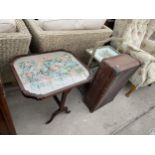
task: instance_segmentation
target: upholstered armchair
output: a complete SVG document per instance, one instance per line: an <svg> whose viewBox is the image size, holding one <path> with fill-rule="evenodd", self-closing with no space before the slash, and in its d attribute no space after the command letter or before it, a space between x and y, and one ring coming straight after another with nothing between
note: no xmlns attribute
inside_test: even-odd
<svg viewBox="0 0 155 155"><path fill-rule="evenodd" d="M124 20L118 19L120 20L116 20L113 33L113 37L107 40L99 42L96 42L97 46L95 46L94 51L91 58L90 57L89 66L90 64L93 56L96 50L96 48L110 41L111 41L111 45L121 52L122 53L127 53L138 60L141 64L137 71L134 74L131 78L130 81L132 84L130 89L126 96L128 96L134 91L139 88L142 87L149 85L155 81L155 43L151 38L153 33L155 29L155 22L151 20L145 19L133 19L135 20L130 19Z"/></svg>
<svg viewBox="0 0 155 155"><path fill-rule="evenodd" d="M10 68L10 64L9 64L12 59L17 56L25 54L28 54L29 50L30 40L31 42L31 36L26 26L22 20L18 19L16 21L15 19L16 27L16 32L6 33L0 33L0 73L2 76L2 78L3 82L8 83L14 81L14 79L12 75L12 72Z"/></svg>
<svg viewBox="0 0 155 155"><path fill-rule="evenodd" d="M143 87L152 84L154 81L155 83L155 55L153 54L155 51L153 48L154 46L155 48L155 42L152 40L150 40L153 33L155 29L154 26L155 28L154 20L140 19L136 20L126 20L128 23L126 25L122 34L123 42L121 46L120 47L122 48L122 52L127 52L133 57L137 59L141 64L141 65L131 78L130 81L132 84L132 85L131 89L127 95L130 95L131 92L141 87ZM119 27L120 23L125 22L122 20L117 20L115 26L114 31L116 31L115 35L117 34L117 30L119 31L123 31Z"/></svg>
<svg viewBox="0 0 155 155"><path fill-rule="evenodd" d="M149 53L155 57L155 32L154 34L155 30L155 20L151 19L148 25L147 31L141 46L141 48Z"/></svg>
<svg viewBox="0 0 155 155"><path fill-rule="evenodd" d="M66 31L68 30L62 31L51 31L53 30L47 31L43 30L39 24L38 20L29 19L27 20L26 18L25 22L32 35L32 39L31 46L32 51L37 52L46 52L54 50L63 49L69 51L71 51L79 58L85 62L89 61L88 60L88 58L86 54L85 53L85 49L93 47L97 41L103 40L108 38L111 36L112 32L112 30L104 25L102 29L90 30L76 30Z"/></svg>

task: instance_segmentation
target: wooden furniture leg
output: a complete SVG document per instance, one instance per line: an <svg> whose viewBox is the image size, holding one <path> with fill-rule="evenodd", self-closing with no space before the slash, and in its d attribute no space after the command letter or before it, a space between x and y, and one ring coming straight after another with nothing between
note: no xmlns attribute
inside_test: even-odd
<svg viewBox="0 0 155 155"><path fill-rule="evenodd" d="M54 98L59 107L52 115L51 118L45 123L48 124L52 122L52 121L56 116L57 115L60 113L65 112L66 113L70 113L70 110L67 109L69 108L65 106L65 102L68 94L71 90L68 90L63 92L61 98L61 102L55 94L54 97Z"/></svg>
<svg viewBox="0 0 155 155"><path fill-rule="evenodd" d="M127 97L130 97L131 93L133 93L136 89L136 85L135 87L132 83L131 86L129 90L126 94Z"/></svg>
<svg viewBox="0 0 155 155"><path fill-rule="evenodd" d="M1 134L4 135L15 135L16 133L16 132L13 121L11 115L7 102L5 92L0 78L0 136Z"/></svg>

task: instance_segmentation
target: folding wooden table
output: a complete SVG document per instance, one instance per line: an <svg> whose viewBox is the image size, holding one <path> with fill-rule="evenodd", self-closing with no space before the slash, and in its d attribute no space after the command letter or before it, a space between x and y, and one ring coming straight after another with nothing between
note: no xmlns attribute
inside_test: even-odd
<svg viewBox="0 0 155 155"><path fill-rule="evenodd" d="M66 106L65 105L66 97L73 87L78 87L78 86L83 84L89 82L89 72L85 66L70 52L69 52L62 50L58 50L60 51L49 52L51 53L45 53L34 55L29 55L23 56L16 58L15 59L11 64L13 72L17 81L22 92L25 96L37 99L43 99L50 96L53 96L59 107L52 115L50 119L46 122L46 124L50 123L54 118L56 115L62 112L68 113L70 112ZM56 95L59 93L62 93L61 99L60 101Z"/></svg>

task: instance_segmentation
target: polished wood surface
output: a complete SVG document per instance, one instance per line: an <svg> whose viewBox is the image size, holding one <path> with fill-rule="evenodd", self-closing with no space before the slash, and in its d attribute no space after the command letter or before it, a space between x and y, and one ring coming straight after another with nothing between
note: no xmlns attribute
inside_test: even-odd
<svg viewBox="0 0 155 155"><path fill-rule="evenodd" d="M103 60L100 64L100 66L91 84L90 83L90 87L87 92L86 96L84 100L87 106L91 112L101 107L114 99L114 98L118 93L122 87L126 84L131 76L137 69L139 65L139 62L128 55L124 54L121 54L121 55Z"/></svg>
<svg viewBox="0 0 155 155"><path fill-rule="evenodd" d="M0 78L0 134L3 135L12 135L16 134L15 128L13 123L9 109L7 103L5 94L1 80Z"/></svg>

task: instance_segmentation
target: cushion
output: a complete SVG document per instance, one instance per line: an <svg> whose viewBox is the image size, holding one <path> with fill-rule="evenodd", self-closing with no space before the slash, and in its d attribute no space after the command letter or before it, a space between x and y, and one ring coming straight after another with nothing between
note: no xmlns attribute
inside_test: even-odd
<svg viewBox="0 0 155 155"><path fill-rule="evenodd" d="M123 36L122 36L127 43L135 46L139 48L140 48L141 44L143 40L147 30L147 26L149 22L149 20L147 19L136 19L132 20L132 23L131 23L127 26L126 31L125 31Z"/></svg>
<svg viewBox="0 0 155 155"><path fill-rule="evenodd" d="M155 31L155 19L151 19L149 23L148 22L148 26L147 31L145 35L145 39L151 39L152 36Z"/></svg>
<svg viewBox="0 0 155 155"><path fill-rule="evenodd" d="M124 34L127 27L127 25L129 25L132 21L132 19L119 19L115 20L114 26L113 33L112 35L115 37L122 38L122 37ZM121 51L122 42L116 40L112 40L111 42L111 46L112 46L117 49L120 49Z"/></svg>
<svg viewBox="0 0 155 155"><path fill-rule="evenodd" d="M5 33L16 32L16 23L14 19L0 19L0 33Z"/></svg>
<svg viewBox="0 0 155 155"><path fill-rule="evenodd" d="M104 19L63 19L65 20L61 19L56 20L48 19L40 19L38 20L40 25L42 29L47 31L60 30L86 30L101 29L103 26L106 20Z"/></svg>

